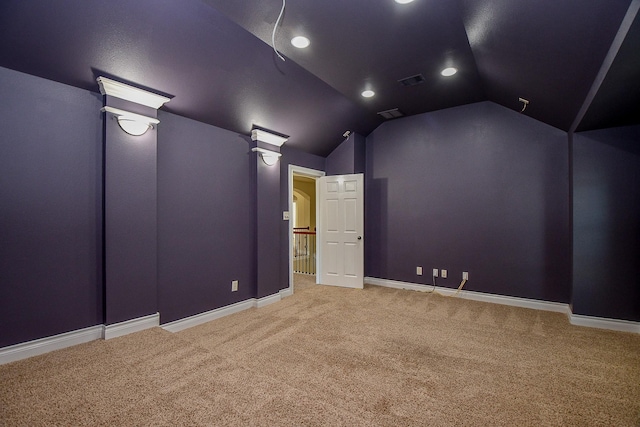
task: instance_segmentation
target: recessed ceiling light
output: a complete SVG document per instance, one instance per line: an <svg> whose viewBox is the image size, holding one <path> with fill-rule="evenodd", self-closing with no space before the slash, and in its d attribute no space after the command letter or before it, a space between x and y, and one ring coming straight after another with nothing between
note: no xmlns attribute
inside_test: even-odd
<svg viewBox="0 0 640 427"><path fill-rule="evenodd" d="M453 67L448 67L450 68L445 68L445 69L441 71L441 75L444 76L449 77L447 76L452 76L457 73L458 70L457 69Z"/></svg>
<svg viewBox="0 0 640 427"><path fill-rule="evenodd" d="M395 0L396 3L403 4L407 4L412 2L414 0Z"/></svg>
<svg viewBox="0 0 640 427"><path fill-rule="evenodd" d="M366 90L361 93L361 94L363 97L368 98L373 97L375 94L375 92L371 90Z"/></svg>
<svg viewBox="0 0 640 427"><path fill-rule="evenodd" d="M295 36L291 41L291 43L294 47L299 48L305 48L309 46L310 45L310 41L307 37L301 36Z"/></svg>

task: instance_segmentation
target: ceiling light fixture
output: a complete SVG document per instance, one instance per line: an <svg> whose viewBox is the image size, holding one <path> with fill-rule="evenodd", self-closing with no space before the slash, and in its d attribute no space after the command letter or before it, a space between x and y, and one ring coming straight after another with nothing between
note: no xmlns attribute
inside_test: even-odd
<svg viewBox="0 0 640 427"><path fill-rule="evenodd" d="M310 41L307 37L301 36L295 36L291 41L291 43L294 47L302 49L307 47L310 45Z"/></svg>
<svg viewBox="0 0 640 427"><path fill-rule="evenodd" d="M361 94L362 97L369 98L373 97L375 94L375 92L371 90L364 90Z"/></svg>
<svg viewBox="0 0 640 427"><path fill-rule="evenodd" d="M396 3L401 4L407 4L413 2L413 0L395 0Z"/></svg>
<svg viewBox="0 0 640 427"><path fill-rule="evenodd" d="M448 67L441 71L441 75L447 77L452 76L457 73L458 70L456 68L452 67Z"/></svg>

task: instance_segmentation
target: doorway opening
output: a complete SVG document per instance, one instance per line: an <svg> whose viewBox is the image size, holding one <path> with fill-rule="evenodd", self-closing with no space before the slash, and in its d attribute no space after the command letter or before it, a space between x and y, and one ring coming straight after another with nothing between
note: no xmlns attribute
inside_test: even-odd
<svg viewBox="0 0 640 427"><path fill-rule="evenodd" d="M292 293L296 277L307 283L316 283L316 273L318 268L316 254L316 225L319 213L316 204L316 179L325 175L326 172L293 165L289 165L288 178L290 220L289 221L289 288Z"/></svg>
<svg viewBox="0 0 640 427"><path fill-rule="evenodd" d="M316 242L315 205L316 201L315 192L315 179L294 174L293 195L293 207L290 218L293 229L293 265L294 273L312 276L316 276Z"/></svg>

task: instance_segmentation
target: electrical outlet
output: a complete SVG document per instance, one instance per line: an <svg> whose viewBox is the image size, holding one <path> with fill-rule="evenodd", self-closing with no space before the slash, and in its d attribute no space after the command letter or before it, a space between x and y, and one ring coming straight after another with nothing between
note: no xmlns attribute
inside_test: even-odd
<svg viewBox="0 0 640 427"><path fill-rule="evenodd" d="M434 268L432 273L433 277L440 277L438 276L439 272L439 269L435 268Z"/></svg>
<svg viewBox="0 0 640 427"><path fill-rule="evenodd" d="M421 276L423 274L423 270L421 266L417 266L419 267L416 267L416 275Z"/></svg>
<svg viewBox="0 0 640 427"><path fill-rule="evenodd" d="M441 277L443 278L447 278L447 271L446 269L442 269L441 272Z"/></svg>
<svg viewBox="0 0 640 427"><path fill-rule="evenodd" d="M462 279L465 280L469 280L469 277L468 272L463 272L462 275Z"/></svg>
<svg viewBox="0 0 640 427"><path fill-rule="evenodd" d="M234 292L238 291L238 280L233 280L232 282L232 286L231 288L232 292Z"/></svg>

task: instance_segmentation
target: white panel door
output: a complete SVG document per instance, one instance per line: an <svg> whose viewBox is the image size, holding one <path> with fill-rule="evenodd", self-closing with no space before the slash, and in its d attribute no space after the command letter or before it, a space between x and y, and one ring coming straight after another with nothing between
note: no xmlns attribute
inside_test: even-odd
<svg viewBox="0 0 640 427"><path fill-rule="evenodd" d="M364 223L364 174L353 174L351 175L328 176L317 179L317 203L318 269L317 282L321 284L340 286L354 288L363 288L364 270L364 243L363 239Z"/></svg>

